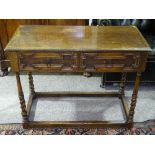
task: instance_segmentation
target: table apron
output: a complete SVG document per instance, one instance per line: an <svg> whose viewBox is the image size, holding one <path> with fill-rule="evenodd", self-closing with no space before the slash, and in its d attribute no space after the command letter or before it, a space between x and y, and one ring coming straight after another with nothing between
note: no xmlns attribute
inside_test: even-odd
<svg viewBox="0 0 155 155"><path fill-rule="evenodd" d="M91 72L136 72L139 70L144 70L145 68L145 63L144 59L146 59L147 55L143 53L137 52L134 53L130 52L77 52L26 52L24 53L17 53L18 55L18 62L19 70L21 71L42 72Z"/></svg>

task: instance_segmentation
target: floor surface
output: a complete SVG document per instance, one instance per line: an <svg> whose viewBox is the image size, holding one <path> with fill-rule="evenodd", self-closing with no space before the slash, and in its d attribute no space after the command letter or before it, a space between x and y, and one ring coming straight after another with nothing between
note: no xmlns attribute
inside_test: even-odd
<svg viewBox="0 0 155 155"><path fill-rule="evenodd" d="M66 120L70 121L79 120L124 120L123 115L121 111L121 105L119 99L115 98L101 97L90 97L92 98L84 97L79 98L75 97L68 98L70 97L55 97L53 98L41 98L36 100L31 112L32 116L31 117L32 120ZM116 91L119 87L116 85L112 86L108 86L104 89L100 87L100 77L93 77L87 78L80 75L46 75L40 74L42 75L34 75L34 82L36 91L82 91L86 92L95 91ZM4 77L0 77L0 123L21 123L22 121L20 107L18 99L17 89L16 84L16 79L13 73L9 75ZM136 108L135 113L134 122L140 122L152 119L155 119L155 85L147 84L149 85L141 85L140 87L138 99ZM21 75L21 79L22 81L25 98L27 102L29 94L28 79L27 75ZM133 85L127 85L126 90L126 95L130 102L130 98L132 91Z"/></svg>

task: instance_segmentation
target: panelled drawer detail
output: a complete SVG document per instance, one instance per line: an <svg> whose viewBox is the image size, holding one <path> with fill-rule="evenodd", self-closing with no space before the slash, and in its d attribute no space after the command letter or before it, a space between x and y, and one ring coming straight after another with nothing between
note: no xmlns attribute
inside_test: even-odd
<svg viewBox="0 0 155 155"><path fill-rule="evenodd" d="M82 57L81 64L82 68L84 71L93 72L99 72L122 71L133 71L137 70L140 64L140 55L138 54L131 54L113 53L82 53L81 59Z"/></svg>
<svg viewBox="0 0 155 155"><path fill-rule="evenodd" d="M99 52L69 52L48 52L41 53L37 52L29 53L31 52L27 53L21 53L18 55L19 57L20 70L27 71L35 71L62 72L120 72L124 71L128 72L137 71L142 64L141 60L141 56L140 53L129 53Z"/></svg>
<svg viewBox="0 0 155 155"><path fill-rule="evenodd" d="M50 72L59 71L69 71L71 72L77 70L78 64L77 54L76 53L68 52L61 53L57 52L47 53L46 52L42 53L38 53L32 52L34 53L23 53L19 55L20 65L20 70L25 70L25 71L29 70L34 71L52 71Z"/></svg>

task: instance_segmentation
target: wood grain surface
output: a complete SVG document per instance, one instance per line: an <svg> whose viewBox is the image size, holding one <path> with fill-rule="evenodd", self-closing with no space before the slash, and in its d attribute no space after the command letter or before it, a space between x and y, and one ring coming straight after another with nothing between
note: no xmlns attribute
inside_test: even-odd
<svg viewBox="0 0 155 155"><path fill-rule="evenodd" d="M98 51L102 50L112 51L116 50L127 51L131 50L134 51L149 51L151 50L149 46L137 28L133 26L117 26L113 27L109 26L108 27L78 26L58 26L32 25L34 26L22 25L24 26L19 26L9 43L5 49L5 50L10 51L17 51L21 50L24 51L28 51L32 50L34 51L38 50L49 51L81 51L85 50L90 51Z"/></svg>

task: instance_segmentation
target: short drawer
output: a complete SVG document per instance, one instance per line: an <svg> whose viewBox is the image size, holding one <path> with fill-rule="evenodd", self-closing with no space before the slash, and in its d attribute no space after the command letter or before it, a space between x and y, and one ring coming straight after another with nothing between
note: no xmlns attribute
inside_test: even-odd
<svg viewBox="0 0 155 155"><path fill-rule="evenodd" d="M81 64L82 68L84 71L93 72L117 72L128 71L128 72L132 71L136 71L138 68L140 64L140 56L139 54L117 53L118 52L114 53L114 52L112 53L108 52L106 53L82 53L81 58Z"/></svg>
<svg viewBox="0 0 155 155"><path fill-rule="evenodd" d="M71 72L76 70L78 66L77 61L77 57L76 53L68 52L63 53L57 52L46 52L42 53L36 52L32 52L34 53L20 53L19 58L20 70L27 71L33 71L58 72L64 72L68 71Z"/></svg>

